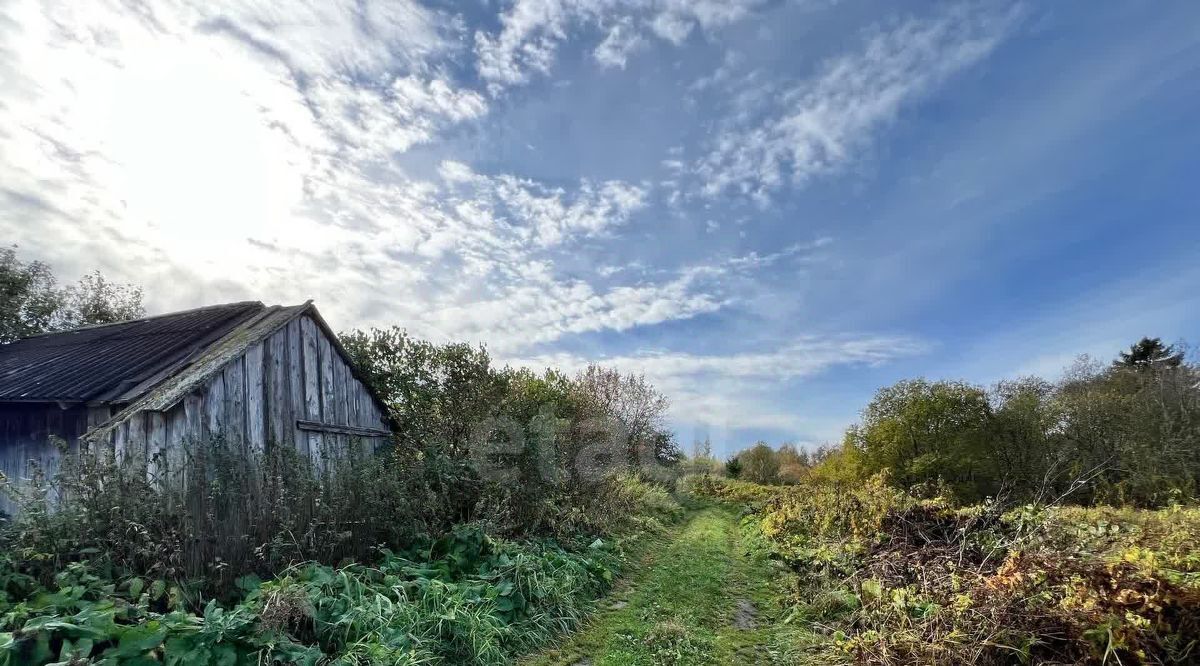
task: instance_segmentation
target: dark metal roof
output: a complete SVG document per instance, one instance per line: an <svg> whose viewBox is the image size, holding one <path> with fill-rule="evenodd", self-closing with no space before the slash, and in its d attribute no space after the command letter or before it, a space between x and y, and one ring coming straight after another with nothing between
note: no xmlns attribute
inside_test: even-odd
<svg viewBox="0 0 1200 666"><path fill-rule="evenodd" d="M261 342L300 316L310 316L375 402L391 427L396 426L387 405L360 372L336 335L312 303L308 301L301 305L263 307L205 345L196 353L188 356L186 360L148 378L140 384L122 394L117 394L115 401L126 405L121 412L88 433L87 437L93 441L101 441L133 415L143 411L165 411L171 408L234 358L244 354L250 346Z"/></svg>
<svg viewBox="0 0 1200 666"><path fill-rule="evenodd" d="M127 400L130 389L157 375L163 375L185 363L241 323L263 312L266 308L261 302L249 301L212 306L125 322L87 327L35 336L0 345L0 401L106 402L118 396Z"/></svg>

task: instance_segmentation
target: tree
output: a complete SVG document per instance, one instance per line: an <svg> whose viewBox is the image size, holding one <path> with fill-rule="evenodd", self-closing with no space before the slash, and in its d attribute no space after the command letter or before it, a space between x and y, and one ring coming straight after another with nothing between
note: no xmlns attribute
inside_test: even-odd
<svg viewBox="0 0 1200 666"><path fill-rule="evenodd" d="M1176 351L1173 345L1164 345L1160 338L1149 338L1145 337L1130 347L1129 351L1120 353L1118 359L1113 362L1114 367L1132 369L1138 371L1154 370L1179 367L1184 359L1184 353Z"/></svg>
<svg viewBox="0 0 1200 666"><path fill-rule="evenodd" d="M759 441L755 445L739 454L737 458L741 464L741 478L756 483L766 485L779 483L779 476L780 464L775 451L765 442Z"/></svg>
<svg viewBox="0 0 1200 666"><path fill-rule="evenodd" d="M857 444L860 440L859 426L851 426L846 432L841 445L822 445L811 455L811 467L808 473L808 478L811 482L844 485L856 484L865 478L863 459L863 453Z"/></svg>
<svg viewBox="0 0 1200 666"><path fill-rule="evenodd" d="M582 401L590 405L595 415L614 419L619 423L630 465L638 465L643 451L652 452L659 461L676 458L681 454L672 437L662 437L666 432L665 420L669 400L641 375L621 374L618 370L589 364L575 379Z"/></svg>
<svg viewBox="0 0 1200 666"><path fill-rule="evenodd" d="M98 271L85 276L77 284L60 289L50 267L44 263L37 261L26 263L19 260L15 247L0 249L0 344L31 335L95 324L102 324L139 318L145 315L140 287L109 282Z"/></svg>
<svg viewBox="0 0 1200 666"><path fill-rule="evenodd" d="M864 412L862 425L853 431L854 444L862 451L867 473L891 470L892 482L903 488L919 484L946 482L964 499L976 499L994 490L994 479L987 473L990 465L984 440L990 409L986 393L980 388L963 382L943 381L934 382L919 379L902 381L879 390Z"/></svg>
<svg viewBox="0 0 1200 666"><path fill-rule="evenodd" d="M738 457L734 456L726 461L725 466L726 475L730 478L737 479L742 475L743 467Z"/></svg>
<svg viewBox="0 0 1200 666"><path fill-rule="evenodd" d="M669 466L681 463L686 457L678 443L674 433L668 430L656 430L651 437L654 458L658 463Z"/></svg>
<svg viewBox="0 0 1200 666"><path fill-rule="evenodd" d="M1103 366L1080 362L1060 385L1054 398L1062 416L1058 432L1065 448L1062 455L1069 461L1065 484L1075 501L1135 504L1139 506L1161 506L1177 493L1193 497L1200 491L1200 370L1184 362L1175 367L1168 363L1121 366L1107 372ZM1080 486L1075 480L1087 480Z"/></svg>
<svg viewBox="0 0 1200 666"><path fill-rule="evenodd" d="M721 463L713 456L711 439L706 436L703 441L697 440L693 443L693 449L691 457L686 460L685 473L707 475L719 474L722 467Z"/></svg>
<svg viewBox="0 0 1200 666"><path fill-rule="evenodd" d="M807 475L810 465L810 460L806 451L798 450L794 444L786 443L779 447L776 455L779 465L778 477L781 483L792 484L801 482Z"/></svg>
<svg viewBox="0 0 1200 666"><path fill-rule="evenodd" d="M494 416L506 390L506 377L491 366L490 356L485 348L459 343L440 345L413 338L399 326L386 329L356 330L340 335L341 342L368 382L380 395L401 425L399 433L402 443L418 449L435 449L454 458L466 458L470 453L470 441L476 424Z"/></svg>
<svg viewBox="0 0 1200 666"><path fill-rule="evenodd" d="M75 285L66 288L63 292L64 306L62 327L68 328L136 319L145 315L142 287L109 282L98 270L86 275Z"/></svg>
<svg viewBox="0 0 1200 666"><path fill-rule="evenodd" d="M999 492L1011 493L1016 497L1024 499L1047 499L1040 496L1051 490L1058 477L1066 473L1069 456L1065 454L1059 431L1064 416L1055 399L1056 386L1035 376L1016 380L1007 380L997 383L992 390L990 398L993 406L987 429L987 441L989 459L993 464L989 473L997 479Z"/></svg>
<svg viewBox="0 0 1200 666"><path fill-rule="evenodd" d="M0 343L6 342L51 330L55 323L55 318L64 306L62 293L56 288L56 280L49 266L39 261L23 263L17 256L14 248L0 248Z"/></svg>

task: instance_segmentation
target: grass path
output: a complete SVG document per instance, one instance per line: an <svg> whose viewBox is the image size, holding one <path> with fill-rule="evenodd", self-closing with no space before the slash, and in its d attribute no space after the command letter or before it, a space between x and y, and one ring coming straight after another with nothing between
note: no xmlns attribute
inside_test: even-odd
<svg viewBox="0 0 1200 666"><path fill-rule="evenodd" d="M776 655L781 641L780 604L787 578L743 536L735 510L713 506L692 513L684 525L646 548L640 565L628 583L609 597L592 623L557 647L524 662L529 666L610 666L675 664L760 664L783 663Z"/></svg>

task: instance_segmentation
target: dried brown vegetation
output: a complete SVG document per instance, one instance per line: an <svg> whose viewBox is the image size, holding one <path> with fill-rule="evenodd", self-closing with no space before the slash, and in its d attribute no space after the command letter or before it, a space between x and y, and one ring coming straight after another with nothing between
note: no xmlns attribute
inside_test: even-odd
<svg viewBox="0 0 1200 666"><path fill-rule="evenodd" d="M1026 506L1005 511L993 503L957 508L941 498L921 500L892 489L880 478L855 487L819 484L771 488L721 479L689 479L691 491L752 505L747 527L762 532L777 554L800 574L792 619L824 635L823 658L870 664L961 664L1190 663L1200 657L1200 510L1175 506L1159 510Z"/></svg>

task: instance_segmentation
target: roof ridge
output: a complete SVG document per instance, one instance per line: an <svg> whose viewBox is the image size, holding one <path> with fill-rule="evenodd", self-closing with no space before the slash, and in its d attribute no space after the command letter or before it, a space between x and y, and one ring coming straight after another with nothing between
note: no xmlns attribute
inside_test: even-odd
<svg viewBox="0 0 1200 666"><path fill-rule="evenodd" d="M92 330L112 326L122 325L145 322L164 318L230 307L256 305L263 309L267 307L262 301L254 300L247 300L220 304L215 304L132 319L106 323L85 325L73 328L54 331L48 331L23 337L12 342L23 340L88 330Z"/></svg>
<svg viewBox="0 0 1200 666"><path fill-rule="evenodd" d="M172 369L168 375L157 379L154 384L132 400L108 420L89 431L85 437L92 438L110 431L133 414L143 410L162 411L174 405L189 391L213 373L220 370L230 359L245 352L250 345L258 343L278 331L298 317L316 308L310 300L301 304L290 306L275 305L266 307L263 311L240 322L213 341L182 365Z"/></svg>

